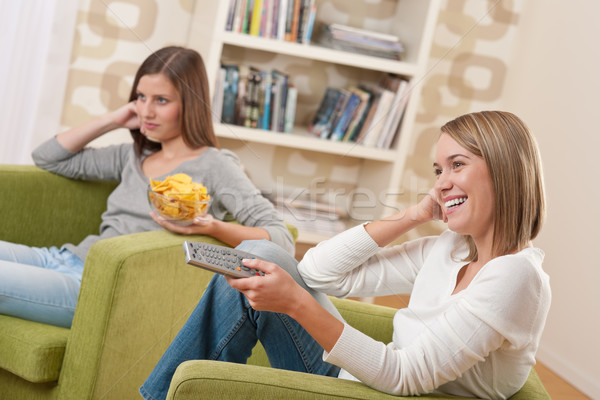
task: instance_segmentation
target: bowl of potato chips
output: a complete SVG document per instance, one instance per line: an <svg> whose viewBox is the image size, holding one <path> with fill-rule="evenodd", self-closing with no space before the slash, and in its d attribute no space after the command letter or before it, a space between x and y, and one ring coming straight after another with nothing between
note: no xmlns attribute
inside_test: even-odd
<svg viewBox="0 0 600 400"><path fill-rule="evenodd" d="M148 199L152 210L158 215L170 222L180 225L188 225L192 224L195 218L201 218L207 214L211 200L210 196L207 192L206 187L199 183L193 182L191 177L183 173L179 173L168 177L163 181L151 180L148 189Z"/></svg>

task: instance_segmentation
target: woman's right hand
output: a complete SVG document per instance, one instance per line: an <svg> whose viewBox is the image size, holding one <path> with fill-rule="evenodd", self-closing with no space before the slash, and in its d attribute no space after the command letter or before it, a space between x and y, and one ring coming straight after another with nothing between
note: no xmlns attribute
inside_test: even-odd
<svg viewBox="0 0 600 400"><path fill-rule="evenodd" d="M415 219L422 222L425 222L433 220L441 220L447 223L447 218L443 208L441 205L441 201L439 193L435 188L431 188L427 195L416 205L414 206L412 212Z"/></svg>
<svg viewBox="0 0 600 400"><path fill-rule="evenodd" d="M68 150L73 152L77 152L84 148L90 142L115 129L119 128L136 129L140 128L140 124L135 105L135 100L113 111L105 114L81 126L76 127L61 133L56 136L59 143Z"/></svg>
<svg viewBox="0 0 600 400"><path fill-rule="evenodd" d="M120 127L125 128L131 130L136 129L140 129L141 127L140 121L137 112L136 105L135 101L131 101L111 113L114 123Z"/></svg>
<svg viewBox="0 0 600 400"><path fill-rule="evenodd" d="M446 216L440 204L440 196L433 187L424 198L418 203L404 210L383 219L371 222L365 225L365 230L380 247L386 246L402 235L422 224L434 220L440 220L447 221Z"/></svg>

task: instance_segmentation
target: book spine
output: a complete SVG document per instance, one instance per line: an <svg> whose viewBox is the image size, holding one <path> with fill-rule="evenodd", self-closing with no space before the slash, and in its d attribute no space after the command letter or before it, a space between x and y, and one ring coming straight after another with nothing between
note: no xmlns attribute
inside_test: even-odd
<svg viewBox="0 0 600 400"><path fill-rule="evenodd" d="M279 105L280 109L279 119L278 123L277 132L283 132L284 128L285 109L286 105L289 85L289 79L287 75L283 75L282 91L281 96L281 101Z"/></svg>
<svg viewBox="0 0 600 400"><path fill-rule="evenodd" d="M223 105L221 117L223 123L234 124L235 122L235 112L238 87L238 80L239 74L237 66L229 65L224 67L226 72L225 75L223 91Z"/></svg>
<svg viewBox="0 0 600 400"><path fill-rule="evenodd" d="M296 42L298 33L299 22L301 9L302 9L302 1L304 0L294 0L294 5L292 21L291 34L290 41L295 42Z"/></svg>
<svg viewBox="0 0 600 400"><path fill-rule="evenodd" d="M297 96L298 92L296 87L290 85L288 88L286 105L285 109L284 126L283 132L288 133L292 133L295 119L296 104L297 102Z"/></svg>
<svg viewBox="0 0 600 400"><path fill-rule="evenodd" d="M228 31L232 31L236 7L236 4L240 1L238 0L230 0L230 5L228 10L228 14L226 24L225 30Z"/></svg>
<svg viewBox="0 0 600 400"><path fill-rule="evenodd" d="M261 128L265 130L269 130L270 128L271 107L272 75L270 71L266 71L263 75L262 83L264 87L264 102L263 113L261 117Z"/></svg>
<svg viewBox="0 0 600 400"><path fill-rule="evenodd" d="M214 122L220 122L222 114L223 104L223 91L226 73L225 68L220 68L218 72L217 81L215 85L215 91L213 99L212 109L213 119Z"/></svg>
<svg viewBox="0 0 600 400"><path fill-rule="evenodd" d="M279 0L272 0L271 14L270 21L271 19L270 26L269 38L276 39L277 37L278 28L279 20L279 9L281 1Z"/></svg>
<svg viewBox="0 0 600 400"><path fill-rule="evenodd" d="M296 34L296 40L295 40L297 43L301 43L303 39L305 26L304 25L305 20L308 16L308 12L307 8L308 6L309 0L301 0L300 5L298 20L298 24Z"/></svg>
<svg viewBox="0 0 600 400"><path fill-rule="evenodd" d="M273 86L271 101L271 119L270 130L276 131L277 129L279 118L280 107L276 106L281 102L281 86L282 84L280 80L273 76L273 81L272 88Z"/></svg>
<svg viewBox="0 0 600 400"><path fill-rule="evenodd" d="M262 18L263 12L263 0L254 0L254 6L252 11L252 15L250 27L249 34L253 36L259 36L260 30L260 26Z"/></svg>
<svg viewBox="0 0 600 400"><path fill-rule="evenodd" d="M234 18L232 27L232 31L237 32L237 33L241 32L242 16L243 12L244 14L246 4L246 0L237 0L236 2L236 6L234 14Z"/></svg>
<svg viewBox="0 0 600 400"><path fill-rule="evenodd" d="M316 136L321 137L332 114L336 103L342 92L339 89L328 87L325 92L315 115L312 122L309 127L309 131Z"/></svg>
<svg viewBox="0 0 600 400"><path fill-rule="evenodd" d="M279 40L285 40L286 26L286 20L288 5L289 0L280 0L279 5L278 23L276 37Z"/></svg>
<svg viewBox="0 0 600 400"><path fill-rule="evenodd" d="M270 17L271 17L270 13L272 9L272 5L270 0L263 0L262 12L260 28L259 35L261 37L267 37L270 33L270 23L271 25Z"/></svg>
<svg viewBox="0 0 600 400"><path fill-rule="evenodd" d="M295 4L302 0L287 0L287 9L285 23L285 28L284 41L292 41L293 21L294 16Z"/></svg>
<svg viewBox="0 0 600 400"><path fill-rule="evenodd" d="M303 43L306 44L310 43L316 17L316 5L315 0L311 0L311 2L305 30L304 34Z"/></svg>
<svg viewBox="0 0 600 400"><path fill-rule="evenodd" d="M252 13L254 0L246 0L245 9L242 19L242 28L241 33L245 34L249 34L250 22L252 17Z"/></svg>
<svg viewBox="0 0 600 400"><path fill-rule="evenodd" d="M357 108L361 101L360 97L353 93L351 93L349 98L342 112L341 116L335 126L332 132L330 139L334 141L341 141L344 136L349 124L351 119L353 118Z"/></svg>

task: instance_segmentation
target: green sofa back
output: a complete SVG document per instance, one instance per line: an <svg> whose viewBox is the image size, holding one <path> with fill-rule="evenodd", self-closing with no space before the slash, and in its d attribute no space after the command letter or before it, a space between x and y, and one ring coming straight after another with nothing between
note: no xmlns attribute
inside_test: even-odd
<svg viewBox="0 0 600 400"><path fill-rule="evenodd" d="M25 166L3 165L0 169L0 180L2 195L0 199L0 239L7 241L34 246L59 246L65 243L77 243L89 234L98 232L102 214L106 208L106 199L118 183L110 182L87 182L68 179L39 169L33 166ZM31 229L37 225L41 229Z"/></svg>

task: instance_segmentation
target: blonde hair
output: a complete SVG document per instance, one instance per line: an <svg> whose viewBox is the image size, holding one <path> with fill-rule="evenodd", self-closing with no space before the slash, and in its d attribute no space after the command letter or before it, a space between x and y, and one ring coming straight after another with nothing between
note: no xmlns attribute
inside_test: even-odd
<svg viewBox="0 0 600 400"><path fill-rule="evenodd" d="M441 130L470 152L479 156L485 160L494 188L495 207L493 245L492 253L494 257L512 253L527 246L528 242L537 236L541 228L545 215L545 198L541 160L537 144L525 123L512 113L497 111L484 111L463 115L445 124ZM477 250L471 237L465 236L470 251L465 261L475 261L478 257Z"/></svg>

